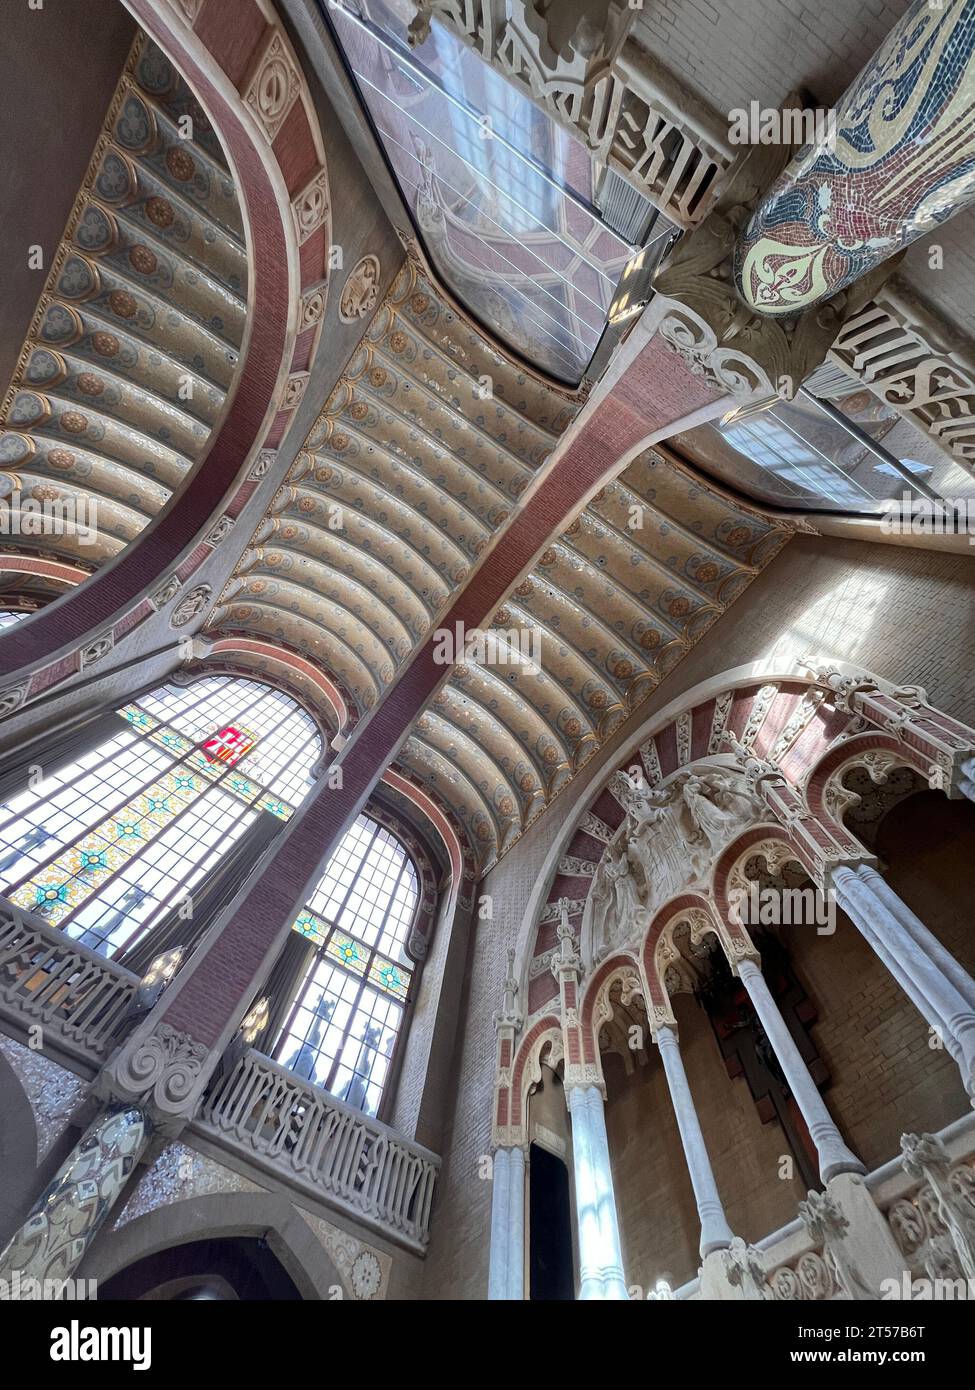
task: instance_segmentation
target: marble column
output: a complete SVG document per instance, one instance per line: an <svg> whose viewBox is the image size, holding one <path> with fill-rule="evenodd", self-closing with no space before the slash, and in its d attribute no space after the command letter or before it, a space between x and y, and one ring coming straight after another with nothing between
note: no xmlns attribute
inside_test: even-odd
<svg viewBox="0 0 975 1390"><path fill-rule="evenodd" d="M799 150L745 225L735 251L735 281L741 300L758 314L794 315L846 288L922 235L933 230L975 200L975 124L970 120L975 97L975 32L971 0L915 0L830 113L824 112L812 139Z"/></svg>
<svg viewBox="0 0 975 1390"><path fill-rule="evenodd" d="M961 776L958 783L958 788L967 799L975 801L975 758L969 758L961 763L960 770Z"/></svg>
<svg viewBox="0 0 975 1390"><path fill-rule="evenodd" d="M28 1280L65 1280L72 1277L91 1243L110 1212L150 1140L152 1131L148 1116L139 1106L131 1106L103 1112L92 1122L64 1164L35 1203L24 1225L16 1232L0 1254L0 1277L14 1288Z"/></svg>
<svg viewBox="0 0 975 1390"><path fill-rule="evenodd" d="M872 892L887 908L915 943L944 974L962 997L975 1009L975 980L933 934L873 867L860 864L856 870L857 877L861 878Z"/></svg>
<svg viewBox="0 0 975 1390"><path fill-rule="evenodd" d="M676 1029L669 1024L656 1029L655 1040L660 1052L675 1113L701 1224L700 1253L705 1257L715 1251L729 1248L733 1239L733 1234L726 1220L681 1056Z"/></svg>
<svg viewBox="0 0 975 1390"><path fill-rule="evenodd" d="M579 1298L587 1300L628 1300L628 1292L624 1277L618 1221L605 1120L603 1096L595 1085L575 1085L567 1091L567 1101L571 1117L574 1177L581 1281Z"/></svg>
<svg viewBox="0 0 975 1390"><path fill-rule="evenodd" d="M489 1263L489 1301L502 1300L522 1301L524 1297L525 1189L525 1157L523 1149L516 1147L496 1149L493 1160L491 1243Z"/></svg>
<svg viewBox="0 0 975 1390"><path fill-rule="evenodd" d="M837 901L878 954L893 961L897 968L892 971L901 983L909 980L911 996L930 1025L937 1029L948 1045L951 1038L958 1046L951 1052L958 1064L966 1091L975 1094L975 1012L965 998L911 936L883 899L874 894L870 886L849 867L834 869L832 879Z"/></svg>
<svg viewBox="0 0 975 1390"><path fill-rule="evenodd" d="M800 1053L793 1037L766 983L763 973L754 961L745 958L738 966L738 974L747 991L817 1150L821 1178L825 1183L838 1174L845 1172L866 1173L865 1166L845 1144Z"/></svg>

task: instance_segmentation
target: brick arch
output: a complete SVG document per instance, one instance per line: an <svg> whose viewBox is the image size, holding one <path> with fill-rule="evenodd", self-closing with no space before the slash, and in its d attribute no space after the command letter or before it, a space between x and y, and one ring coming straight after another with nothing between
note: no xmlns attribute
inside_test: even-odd
<svg viewBox="0 0 975 1390"><path fill-rule="evenodd" d="M510 1088L499 1088L495 1123L498 1128L515 1127L525 1133L527 1126L528 1088L526 1084L529 1063L539 1059L544 1047L554 1042L561 1043L561 1024L557 1016L548 1014L536 1021L521 1038L512 1063Z"/></svg>
<svg viewBox="0 0 975 1390"><path fill-rule="evenodd" d="M602 995L626 969L640 975L638 958L627 952L619 952L603 961L586 984L581 1004L580 1013L582 1032L583 1061L588 1065L598 1065L599 1052L598 1041L598 1025L596 1021L596 1008ZM641 978L641 993L645 992Z"/></svg>
<svg viewBox="0 0 975 1390"><path fill-rule="evenodd" d="M811 811L834 829L840 829L847 837L851 833L826 805L825 798L827 785L831 777L846 766L853 767L863 762L864 755L873 752L889 753L896 761L894 765L911 769L928 780L931 772L930 764L925 762L920 753L890 735L878 731L856 735L828 751L811 769L805 789L806 801Z"/></svg>
<svg viewBox="0 0 975 1390"><path fill-rule="evenodd" d="M815 869L802 849L783 826L775 822L766 822L749 828L734 840L721 852L713 868L710 888L711 902L721 921L726 924L732 937L745 941L744 934L731 920L731 907L728 895L730 877L735 867L750 849L765 840L776 839L787 847L792 857L815 879Z"/></svg>
<svg viewBox="0 0 975 1390"><path fill-rule="evenodd" d="M192 11L147 0L127 0L136 21L178 69L207 114L232 165L245 214L250 273L247 326L236 377L223 416L211 436L206 453L160 515L108 565L24 622L0 635L0 679L18 674L15 710L79 674L85 644L110 634L116 644L163 607L151 597L165 577L178 579L183 588L212 552L215 543L206 539L218 514L235 521L259 483L252 464L262 450L276 450L286 432L296 401L289 402L288 372L306 370L319 341L321 317L299 333L300 303L305 292L321 285L328 272L330 231L327 218L300 242L293 205L317 177L327 182L322 139L311 97L284 30L268 6L253 0L207 0ZM300 92L273 141L245 100L251 78L275 38L293 61Z"/></svg>

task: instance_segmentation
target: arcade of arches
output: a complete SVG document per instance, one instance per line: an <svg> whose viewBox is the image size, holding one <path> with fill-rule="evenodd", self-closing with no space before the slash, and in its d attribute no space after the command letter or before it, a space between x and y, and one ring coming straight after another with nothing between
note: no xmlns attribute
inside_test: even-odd
<svg viewBox="0 0 975 1390"><path fill-rule="evenodd" d="M4 47L3 148L10 192L0 231L9 284L0 316L0 1281L14 1299L89 1279L104 1300L573 1300L869 1301L905 1278L975 1279L975 945L969 910L975 786L971 517L975 516L974 25L971 0L877 0L853 27L842 5L817 5L816 43L805 49L773 0L723 8L702 51L692 3L536 5L524 0L88 0L84 6L19 6ZM796 154L793 93L838 119ZM755 106L786 133L741 145L732 114ZM898 113L883 95L896 66Z"/></svg>

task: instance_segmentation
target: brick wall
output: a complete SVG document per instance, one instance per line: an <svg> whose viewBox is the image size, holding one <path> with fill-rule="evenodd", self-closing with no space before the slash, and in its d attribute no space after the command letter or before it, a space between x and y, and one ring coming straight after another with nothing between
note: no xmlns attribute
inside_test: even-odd
<svg viewBox="0 0 975 1390"><path fill-rule="evenodd" d="M794 966L821 1013L811 1032L832 1079L824 1098L848 1142L871 1169L898 1155L903 1132L933 1132L967 1112L968 1104L956 1067L946 1050L932 1048L928 1026L846 917L840 913L836 935L821 938L798 929L783 929L782 940L791 952ZM975 806L968 802L950 802L938 793L923 792L894 808L881 827L878 846L887 880L960 962L975 973L975 941L966 912L971 848L975 834Z"/></svg>
<svg viewBox="0 0 975 1390"><path fill-rule="evenodd" d="M444 1134L443 1167L433 1220L433 1235L425 1269L423 1292L427 1298L484 1298L487 1285L490 1185L477 1177L477 1158L490 1150L490 1103L495 1057L492 1016L499 1004L507 946L515 944L527 902L550 845L574 803L617 760L639 724L690 686L733 666L775 655L783 660L811 651L859 662L885 677L924 684L935 702L959 718L975 724L975 675L970 664L970 641L964 619L975 569L969 557L803 536L792 541L692 651L575 783L571 798L559 799L486 879L481 890L493 895L494 919L478 923L472 940L461 1007L462 1029L452 1071L451 1119Z"/></svg>
<svg viewBox="0 0 975 1390"><path fill-rule="evenodd" d="M810 0L644 0L632 34L689 89L716 111L723 112L757 98L763 105L778 105L794 89L805 86L824 104L838 99L907 8L911 0L822 0L814 5Z"/></svg>
<svg viewBox="0 0 975 1390"><path fill-rule="evenodd" d="M604 1057L608 1098L606 1117L628 1285L651 1289L658 1278L667 1277L675 1288L695 1276L700 1265L699 1246L700 1227L664 1072L655 1048L650 1047L650 1062L627 1076L619 1056ZM744 1078L729 1079L714 1033L703 1010L686 994L674 998L682 1056L716 1180L732 1230L752 1242L792 1220L805 1191L798 1178L780 1178L778 1160L790 1150L777 1123L763 1124Z"/></svg>

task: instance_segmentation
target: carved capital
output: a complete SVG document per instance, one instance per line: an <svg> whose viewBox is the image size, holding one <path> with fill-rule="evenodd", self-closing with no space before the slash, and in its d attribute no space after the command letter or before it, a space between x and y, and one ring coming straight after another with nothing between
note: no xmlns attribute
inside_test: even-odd
<svg viewBox="0 0 975 1390"><path fill-rule="evenodd" d="M96 1082L95 1089L97 1094L116 1103L137 1104L149 1113L156 1127L167 1133L175 1132L190 1120L201 1090L210 1049L161 1021L149 1034L136 1035L108 1064Z"/></svg>

